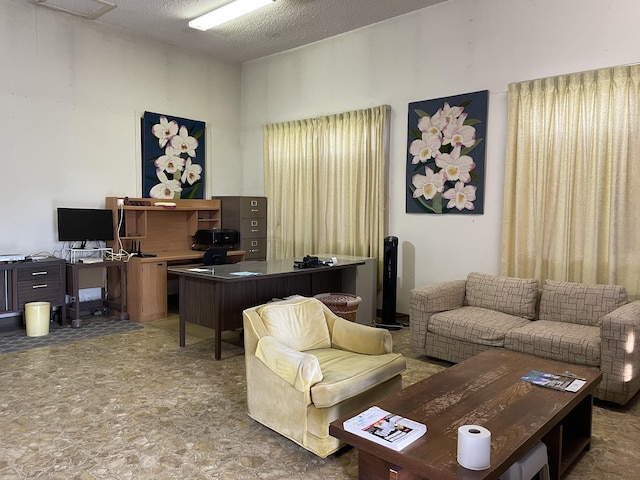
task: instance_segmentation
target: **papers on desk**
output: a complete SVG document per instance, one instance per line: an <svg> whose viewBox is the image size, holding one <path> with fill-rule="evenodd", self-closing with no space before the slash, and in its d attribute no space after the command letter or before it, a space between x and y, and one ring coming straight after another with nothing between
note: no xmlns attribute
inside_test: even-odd
<svg viewBox="0 0 640 480"><path fill-rule="evenodd" d="M195 267L193 268L189 268L188 271L199 272L214 273L214 269L212 268Z"/></svg>
<svg viewBox="0 0 640 480"><path fill-rule="evenodd" d="M261 274L257 272L242 271L240 272L230 272L231 275L242 276L256 276Z"/></svg>

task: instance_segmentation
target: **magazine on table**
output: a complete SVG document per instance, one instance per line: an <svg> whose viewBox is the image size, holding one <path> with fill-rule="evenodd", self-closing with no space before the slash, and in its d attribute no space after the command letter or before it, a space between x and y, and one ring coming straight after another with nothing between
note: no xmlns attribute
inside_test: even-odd
<svg viewBox="0 0 640 480"><path fill-rule="evenodd" d="M532 370L525 375L521 377L521 379L530 383L552 389L571 392L577 392L586 382L584 378L579 378L574 375L566 373L561 374L551 373L536 370Z"/></svg>
<svg viewBox="0 0 640 480"><path fill-rule="evenodd" d="M399 451L425 434L427 430L426 425L386 411L378 407L374 406L343 423L343 428L347 431L379 444L393 449Z"/></svg>

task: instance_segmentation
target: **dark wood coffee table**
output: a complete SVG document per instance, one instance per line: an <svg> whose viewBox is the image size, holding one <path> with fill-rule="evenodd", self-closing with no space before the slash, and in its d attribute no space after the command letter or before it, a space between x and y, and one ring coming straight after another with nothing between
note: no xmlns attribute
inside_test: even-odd
<svg viewBox="0 0 640 480"><path fill-rule="evenodd" d="M496 479L541 440L547 445L551 478L558 480L582 452L590 448L593 398L593 393L603 374L596 369L582 367L501 350L488 350L426 379L416 383L385 399L372 403L386 410L426 424L427 434L399 452L376 444L346 431L342 428L343 422L357 412L334 421L330 426L330 434L358 449L359 480L395 479L438 479ZM482 471L471 471L457 464L457 428L466 424L478 424L492 432L490 469ZM587 381L577 394L536 386L519 379L533 369L562 374L567 370Z"/></svg>

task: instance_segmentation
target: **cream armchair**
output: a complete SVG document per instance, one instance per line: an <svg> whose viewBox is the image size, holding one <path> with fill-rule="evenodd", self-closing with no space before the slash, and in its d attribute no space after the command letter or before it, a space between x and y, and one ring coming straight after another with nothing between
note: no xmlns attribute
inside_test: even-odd
<svg viewBox="0 0 640 480"><path fill-rule="evenodd" d="M329 424L337 418L358 410L371 402L400 390L402 386L401 374L407 365L401 354L392 353L392 339L388 331L347 321L335 315L321 302L314 298L299 298L294 300L275 302L248 309L243 312L248 412L252 418L321 457L325 457L337 450L342 444L328 433Z"/></svg>

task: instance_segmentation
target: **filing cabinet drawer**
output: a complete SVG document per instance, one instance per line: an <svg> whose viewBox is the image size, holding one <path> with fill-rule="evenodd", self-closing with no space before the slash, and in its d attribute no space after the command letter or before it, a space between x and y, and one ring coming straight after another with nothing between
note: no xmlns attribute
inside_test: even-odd
<svg viewBox="0 0 640 480"><path fill-rule="evenodd" d="M267 206L266 199L265 197L244 197L241 199L240 218L266 218L267 214L266 210Z"/></svg>
<svg viewBox="0 0 640 480"><path fill-rule="evenodd" d="M248 260L265 259L267 246L266 238L259 238L255 239L245 239L241 241L240 249L245 251L245 259Z"/></svg>
<svg viewBox="0 0 640 480"><path fill-rule="evenodd" d="M254 219L241 219L241 240L248 238L255 238L266 237L266 219L258 218Z"/></svg>

